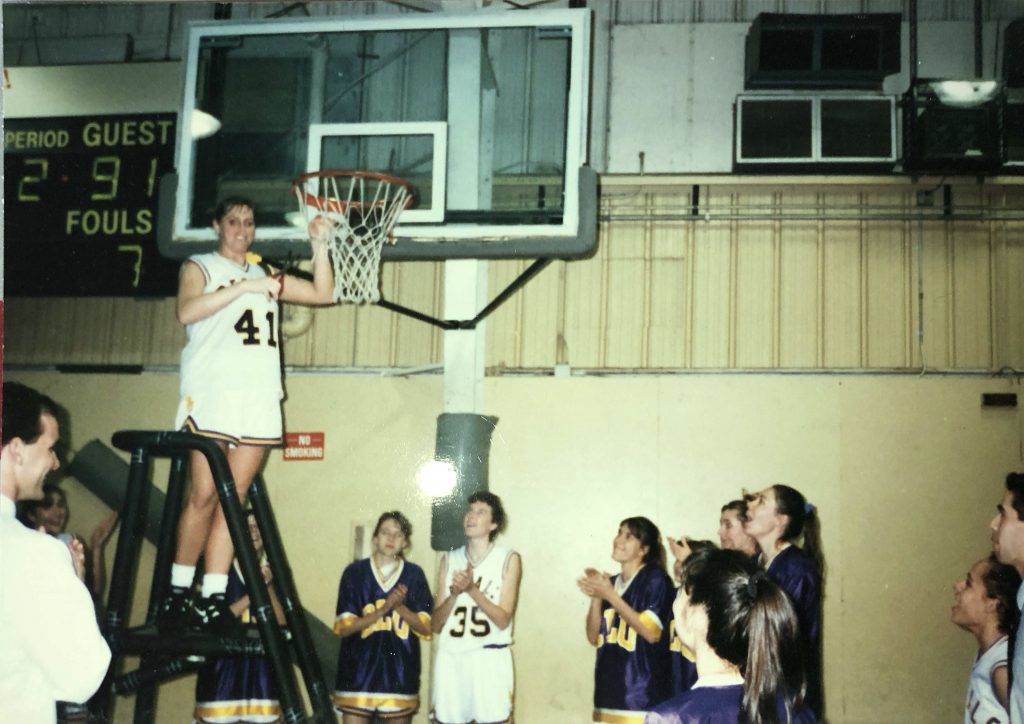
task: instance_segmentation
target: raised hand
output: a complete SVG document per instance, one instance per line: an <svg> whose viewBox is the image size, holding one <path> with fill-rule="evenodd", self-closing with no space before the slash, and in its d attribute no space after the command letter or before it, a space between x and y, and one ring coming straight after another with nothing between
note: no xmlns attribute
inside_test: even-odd
<svg viewBox="0 0 1024 724"><path fill-rule="evenodd" d="M691 555L692 551L686 536L676 539L669 536L665 536L665 540L672 554L676 561L683 562Z"/></svg>
<svg viewBox="0 0 1024 724"><path fill-rule="evenodd" d="M75 572L79 579L84 582L85 578L85 549L81 540L76 537L71 540L67 545L71 553L72 561Z"/></svg>
<svg viewBox="0 0 1024 724"><path fill-rule="evenodd" d="M115 510L100 522L92 532L90 536L90 546L95 551L100 551L117 525L119 518L118 511Z"/></svg>
<svg viewBox="0 0 1024 724"><path fill-rule="evenodd" d="M592 598L598 598L607 599L610 593L614 590L610 575L589 567L584 570L584 575L577 580L577 585L581 591Z"/></svg>

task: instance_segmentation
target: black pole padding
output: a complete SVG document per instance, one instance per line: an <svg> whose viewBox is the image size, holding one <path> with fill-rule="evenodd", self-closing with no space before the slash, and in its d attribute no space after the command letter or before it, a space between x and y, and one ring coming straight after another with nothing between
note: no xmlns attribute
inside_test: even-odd
<svg viewBox="0 0 1024 724"><path fill-rule="evenodd" d="M292 571L287 559L283 554L284 548L270 501L264 490L265 481L257 474L249 490L249 498L264 544L264 548L275 583L275 591L283 610L288 628L292 635L294 647L315 717L334 723L336 718L323 670L316 652L304 610L299 601ZM276 626L272 607L264 613L270 624Z"/></svg>
<svg viewBox="0 0 1024 724"><path fill-rule="evenodd" d="M192 659L185 657L180 657L164 662L158 666L152 667L143 667L115 678L113 685L114 693L120 695L128 694L143 687L153 687L159 683L197 670L206 665L206 659Z"/></svg>
<svg viewBox="0 0 1024 724"><path fill-rule="evenodd" d="M497 417L468 413L445 413L438 416L435 459L450 463L455 471L456 478L455 487L449 495L433 498L432 506L431 547L438 551L452 550L465 542L463 519L469 498L476 492L488 490L489 453L492 433L498 421Z"/></svg>

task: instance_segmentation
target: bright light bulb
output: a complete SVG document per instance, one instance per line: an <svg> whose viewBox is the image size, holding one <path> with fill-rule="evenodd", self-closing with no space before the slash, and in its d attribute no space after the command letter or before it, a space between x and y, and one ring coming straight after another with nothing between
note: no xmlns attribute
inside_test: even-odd
<svg viewBox="0 0 1024 724"><path fill-rule="evenodd" d="M206 138L213 135L219 131L222 124L217 118L203 111L194 108L192 111L190 127L192 138L196 140Z"/></svg>
<svg viewBox="0 0 1024 724"><path fill-rule="evenodd" d="M444 497L450 495L455 488L457 475L454 467L447 461L432 460L424 463L417 469L415 477L417 486L427 495L433 497Z"/></svg>

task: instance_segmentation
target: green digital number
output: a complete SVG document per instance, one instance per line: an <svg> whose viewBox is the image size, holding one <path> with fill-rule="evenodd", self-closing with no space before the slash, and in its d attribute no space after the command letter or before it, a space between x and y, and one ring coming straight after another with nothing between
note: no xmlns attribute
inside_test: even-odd
<svg viewBox="0 0 1024 724"><path fill-rule="evenodd" d="M25 166L36 166L38 169L38 173L27 173L23 175L18 185L18 201L39 201L41 200L38 194L31 191L31 185L40 183L46 180L48 175L48 160L44 158L30 158L25 160Z"/></svg>
<svg viewBox="0 0 1024 724"><path fill-rule="evenodd" d="M92 177L94 181L104 184L108 184L107 190L94 192L90 198L94 200L110 200L115 199L117 195L121 162L118 156L101 156L94 159L92 169Z"/></svg>

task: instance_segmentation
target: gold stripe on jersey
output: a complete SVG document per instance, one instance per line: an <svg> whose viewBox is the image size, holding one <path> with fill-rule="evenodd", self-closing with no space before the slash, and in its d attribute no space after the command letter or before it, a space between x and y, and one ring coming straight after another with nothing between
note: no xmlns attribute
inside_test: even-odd
<svg viewBox="0 0 1024 724"><path fill-rule="evenodd" d="M594 710L593 717L593 722L602 722L610 724L643 724L646 712L640 711L641 712L623 710L603 709L598 708Z"/></svg>
<svg viewBox="0 0 1024 724"><path fill-rule="evenodd" d="M335 635L340 635L347 629L352 626L357 618L355 615L349 612L344 612L336 618L333 627L333 631Z"/></svg>
<svg viewBox="0 0 1024 724"><path fill-rule="evenodd" d="M211 703L196 703L195 716L201 723L207 718L234 716L280 716L281 712L280 704L276 701L270 700L239 700L235 701Z"/></svg>
<svg viewBox="0 0 1024 724"><path fill-rule="evenodd" d="M424 635L420 634L414 629L412 629L414 635L416 636L421 640L432 640L433 637L431 632L431 615L422 611L417 613L418 618L424 623L428 630L428 634Z"/></svg>
<svg viewBox="0 0 1024 724"><path fill-rule="evenodd" d="M368 711L377 713L380 717L395 716L414 713L418 707L419 699L418 695L388 694L379 694L364 692L343 692L335 691L332 695L332 701L335 707L341 711L356 714L362 714Z"/></svg>

